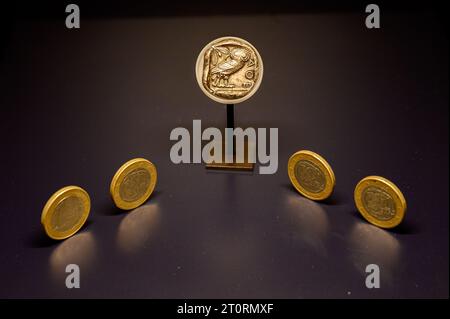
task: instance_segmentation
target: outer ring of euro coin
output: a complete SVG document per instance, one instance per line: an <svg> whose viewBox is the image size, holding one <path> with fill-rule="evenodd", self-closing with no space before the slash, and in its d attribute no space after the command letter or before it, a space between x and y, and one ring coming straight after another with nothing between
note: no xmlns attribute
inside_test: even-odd
<svg viewBox="0 0 450 319"><path fill-rule="evenodd" d="M323 200L329 197L333 191L335 184L335 176L331 167L325 159L319 155L311 151L306 150L302 150L293 154L288 161L288 174L291 182L294 187L299 193L308 198L314 200Z"/></svg>
<svg viewBox="0 0 450 319"><path fill-rule="evenodd" d="M156 185L157 179L157 171L155 165L146 159L140 158L135 158L122 165L117 171L112 179L110 186L110 192L115 205L119 208L125 210L131 210L143 204L151 195Z"/></svg>
<svg viewBox="0 0 450 319"><path fill-rule="evenodd" d="M42 211L41 218L41 222L47 235L53 239L60 240L68 238L78 232L84 224L89 216L91 204L89 195L85 190L77 186L67 186L57 191L49 198Z"/></svg>
<svg viewBox="0 0 450 319"><path fill-rule="evenodd" d="M378 176L369 176L362 179L355 188L354 195L355 204L358 210L367 221L372 224L382 228L391 228L395 227L401 223L405 216L407 208L406 200L399 188L392 182L385 178Z"/></svg>

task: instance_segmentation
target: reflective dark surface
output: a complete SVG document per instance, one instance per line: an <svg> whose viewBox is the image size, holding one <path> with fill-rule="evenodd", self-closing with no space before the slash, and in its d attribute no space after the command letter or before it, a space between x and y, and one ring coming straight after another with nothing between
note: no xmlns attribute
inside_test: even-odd
<svg viewBox="0 0 450 319"><path fill-rule="evenodd" d="M111 297L178 298L217 297L232 298L375 297L448 297L448 163L448 40L434 14L403 14L399 12L383 15L381 30L367 30L364 25L365 13L349 12L284 15L169 17L82 20L80 30L66 30L63 19L15 22L0 63L2 158L0 297ZM181 125L192 131L192 119L201 119L203 128L226 125L225 107L209 100L197 86L193 67L200 49L212 39L230 34L246 39L258 48L264 62L264 78L258 93L235 109L236 126L279 127L279 169L275 175L242 174L206 171L203 165L175 165L169 160L170 130ZM385 176L397 184L409 203L405 222L395 230L386 231L367 224L354 209L353 188L362 177L374 174ZM73 184L86 188L92 199L90 220L80 233L61 243L46 238L40 223L40 212L49 196L58 188ZM159 170L156 191L145 205L127 214L115 208L109 194L109 183L116 169L128 159L139 156L150 159ZM323 155L335 170L337 183L333 196L320 204L299 196L289 183L286 168L288 157L298 149L309 149ZM81 289L66 289L64 267L71 262L81 266ZM365 288L365 265L375 263L381 267L381 289Z"/></svg>

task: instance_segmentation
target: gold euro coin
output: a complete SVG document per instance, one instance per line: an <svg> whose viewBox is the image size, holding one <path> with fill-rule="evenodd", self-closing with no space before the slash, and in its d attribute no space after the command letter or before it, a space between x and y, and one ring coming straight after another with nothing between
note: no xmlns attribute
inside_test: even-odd
<svg viewBox="0 0 450 319"><path fill-rule="evenodd" d="M110 191L112 198L116 206L121 209L128 210L134 209L144 203L151 195L155 187L157 180L157 173L155 165L148 160L141 158L137 158L129 161L122 165L115 174L111 182Z"/></svg>
<svg viewBox="0 0 450 319"><path fill-rule="evenodd" d="M49 199L43 209L41 217L41 221L48 236L58 240L65 239L75 234L84 224L89 216L90 208L90 198L86 191L77 186L67 186L54 193Z"/></svg>
<svg viewBox="0 0 450 319"><path fill-rule="evenodd" d="M361 180L357 185L354 192L354 198L357 209L367 221L379 227L386 228L392 228L401 223L405 215L407 206L406 201L402 193L393 182L379 176L368 176Z"/></svg>
<svg viewBox="0 0 450 319"><path fill-rule="evenodd" d="M210 98L217 102L225 104L236 104L244 101L252 96L258 89L261 83L263 75L263 63L260 55L254 46L242 39L235 37L228 36L219 38L212 41L205 46L200 53L197 59L195 72L198 84L203 92Z"/></svg>
<svg viewBox="0 0 450 319"><path fill-rule="evenodd" d="M301 150L293 154L288 161L288 174L292 184L299 193L308 198L314 200L323 200L329 197L334 189L335 181L335 177L331 167L324 158L313 152L305 150Z"/></svg>

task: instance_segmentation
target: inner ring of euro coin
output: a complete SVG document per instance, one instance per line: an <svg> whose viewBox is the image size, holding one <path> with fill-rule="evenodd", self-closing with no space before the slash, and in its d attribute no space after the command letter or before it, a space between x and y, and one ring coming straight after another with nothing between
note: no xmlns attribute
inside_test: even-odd
<svg viewBox="0 0 450 319"><path fill-rule="evenodd" d="M373 186L368 186L363 190L361 195L362 203L367 212L375 218L379 220L386 221L390 220L395 217L396 213L396 207L395 202L391 195L385 190L381 188Z"/></svg>
<svg viewBox="0 0 450 319"><path fill-rule="evenodd" d="M128 173L125 177L120 185L119 192L121 199L127 202L132 202L137 200L143 196L147 191L150 185L151 181L151 176L149 171L143 168L137 168Z"/></svg>
<svg viewBox="0 0 450 319"><path fill-rule="evenodd" d="M77 196L69 196L66 197L58 203L52 215L51 220L51 228L59 232L65 232L76 226L83 216L84 209L84 205L82 199Z"/></svg>
<svg viewBox="0 0 450 319"><path fill-rule="evenodd" d="M303 159L297 162L294 169L294 173L297 180L300 185L307 191L314 194L319 193L325 190L326 184L326 178L320 167L311 161Z"/></svg>

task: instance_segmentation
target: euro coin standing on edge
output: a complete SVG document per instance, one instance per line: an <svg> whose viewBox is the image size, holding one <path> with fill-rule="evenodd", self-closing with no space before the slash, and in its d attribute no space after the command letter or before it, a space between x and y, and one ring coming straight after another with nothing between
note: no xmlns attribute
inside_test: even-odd
<svg viewBox="0 0 450 319"><path fill-rule="evenodd" d="M392 228L401 223L405 215L407 207L406 201L402 193L393 182L379 176L369 176L362 179L357 185L354 192L354 198L357 209L367 221L377 226L384 228Z"/></svg>
<svg viewBox="0 0 450 319"><path fill-rule="evenodd" d="M87 192L78 186L67 186L54 193L49 199L43 209L41 217L41 221L48 236L54 239L60 240L65 239L73 235L80 230L86 221L89 215L91 205L89 196Z"/></svg>
<svg viewBox="0 0 450 319"><path fill-rule="evenodd" d="M137 158L129 161L122 165L115 174L111 182L110 191L113 201L118 208L125 210L131 210L143 204L151 195L155 187L157 180L157 173L155 165L148 160L141 158Z"/></svg>
<svg viewBox="0 0 450 319"><path fill-rule="evenodd" d="M313 152L305 150L301 150L293 154L288 161L288 174L292 184L299 193L308 198L314 200L324 200L330 196L335 186L335 178L333 170L326 160L319 155Z"/></svg>
<svg viewBox="0 0 450 319"><path fill-rule="evenodd" d="M263 75L263 63L261 57L255 47L245 40L235 37L229 36L219 38L212 41L203 48L197 59L195 72L198 84L204 93L210 98L217 102L225 104L236 104L244 101L252 96L258 89L261 83Z"/></svg>

